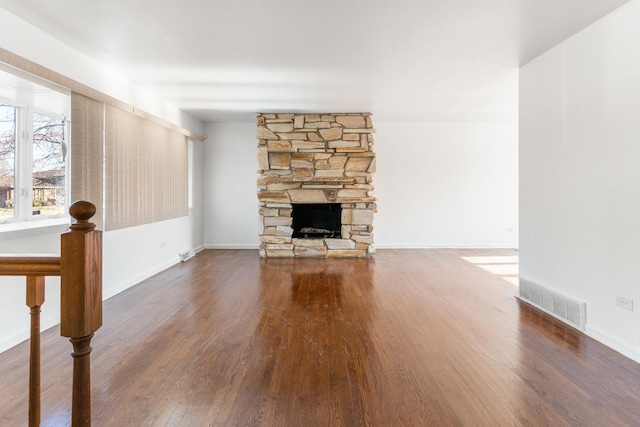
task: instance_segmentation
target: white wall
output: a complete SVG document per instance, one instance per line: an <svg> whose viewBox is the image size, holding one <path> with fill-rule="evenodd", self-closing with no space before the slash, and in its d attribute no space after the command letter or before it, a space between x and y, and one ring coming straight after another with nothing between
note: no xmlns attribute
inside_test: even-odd
<svg viewBox="0 0 640 427"><path fill-rule="evenodd" d="M204 203L205 205L204 192L205 142L194 141L190 141L190 163L191 167L190 176L190 182L191 200L189 208L189 213L192 245L196 250L200 250L204 248Z"/></svg>
<svg viewBox="0 0 640 427"><path fill-rule="evenodd" d="M206 124L205 131L207 138L204 151L205 165L204 177L205 199L205 245L209 248L257 248L259 244L258 231L258 205L256 180L258 176L256 127L255 123L224 123Z"/></svg>
<svg viewBox="0 0 640 427"><path fill-rule="evenodd" d="M373 176L379 208L374 220L376 247L517 247L518 225L518 139L516 123L373 123L378 132L374 135L377 158L377 173ZM256 195L257 163L256 123L215 123L206 125L205 174L205 240L207 247L258 247L257 219L258 203Z"/></svg>
<svg viewBox="0 0 640 427"><path fill-rule="evenodd" d="M634 0L523 67L520 78L520 172L521 276L586 301L587 305L586 333L640 362L640 86L638 78L640 74L640 0ZM634 312L616 307L616 294L634 299Z"/></svg>
<svg viewBox="0 0 640 427"><path fill-rule="evenodd" d="M188 249L200 249L204 247L203 159L204 155L203 143L191 142L193 204L187 217L121 230L105 233L103 253L103 296L107 298L179 261L178 254ZM203 133L203 127L201 122L128 82L74 50L0 8L0 38L3 42L3 48L158 116L198 133ZM25 278L0 277L0 352L28 338L29 328L29 311L25 303ZM45 229L0 234L0 253L52 253L59 254L60 234L67 227L54 227ZM46 298L42 313L42 330L59 323L59 278L46 278Z"/></svg>
<svg viewBox="0 0 640 427"><path fill-rule="evenodd" d="M377 173L373 176L378 202L378 212L374 222L376 247L517 247L518 225L518 145L517 122L484 122L374 123L376 129L374 150L377 156Z"/></svg>

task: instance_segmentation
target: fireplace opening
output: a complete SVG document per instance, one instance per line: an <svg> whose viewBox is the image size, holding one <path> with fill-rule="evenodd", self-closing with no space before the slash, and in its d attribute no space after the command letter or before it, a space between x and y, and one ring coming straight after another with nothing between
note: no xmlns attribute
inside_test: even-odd
<svg viewBox="0 0 640 427"><path fill-rule="evenodd" d="M293 204L292 218L293 238L300 238L319 239L324 238L341 238L341 217L342 207L340 203L322 204Z"/></svg>

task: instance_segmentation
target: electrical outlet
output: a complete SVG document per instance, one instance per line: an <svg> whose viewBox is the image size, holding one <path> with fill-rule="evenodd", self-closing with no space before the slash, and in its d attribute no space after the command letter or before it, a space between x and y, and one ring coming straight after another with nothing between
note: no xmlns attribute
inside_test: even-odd
<svg viewBox="0 0 640 427"><path fill-rule="evenodd" d="M616 296L616 304L617 306L630 311L633 311L633 299L617 295Z"/></svg>

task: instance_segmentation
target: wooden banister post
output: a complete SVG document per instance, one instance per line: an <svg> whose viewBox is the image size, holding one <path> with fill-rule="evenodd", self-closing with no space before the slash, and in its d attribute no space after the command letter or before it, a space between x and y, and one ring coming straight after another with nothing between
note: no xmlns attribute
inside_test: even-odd
<svg viewBox="0 0 640 427"><path fill-rule="evenodd" d="M72 427L91 426L90 343L94 333L102 324L102 232L95 229L95 224L88 222L97 209L89 202L80 201L73 204L68 211L77 222L71 225L70 231L61 235L61 318L60 331L61 335L69 338L73 346L73 383L72 406Z"/></svg>
<svg viewBox="0 0 640 427"><path fill-rule="evenodd" d="M40 380L40 317L41 307L44 301L45 293L44 287L45 279L43 276L27 276L26 303L30 309L31 319L30 346L29 390L29 427L40 426L41 389Z"/></svg>

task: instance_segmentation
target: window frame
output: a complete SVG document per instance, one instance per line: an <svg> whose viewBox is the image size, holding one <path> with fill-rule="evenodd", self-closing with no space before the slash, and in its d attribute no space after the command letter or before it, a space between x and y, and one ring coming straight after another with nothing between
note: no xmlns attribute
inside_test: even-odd
<svg viewBox="0 0 640 427"><path fill-rule="evenodd" d="M33 165L34 133L34 114L37 114L59 119L63 122L64 130L63 143L68 147L70 140L70 119L65 114L48 111L4 96L0 96L0 103L15 108L16 114L14 165L14 217L0 219L0 233L8 231L14 231L32 228L46 227L70 223L70 217L68 213L69 205L69 181L70 171L68 149L64 161L64 211L58 214L42 216L33 214L34 192L33 181L34 169Z"/></svg>
<svg viewBox="0 0 640 427"><path fill-rule="evenodd" d="M40 217L34 216L31 208L29 211L30 221L37 221L46 219L61 218L68 218L70 181L69 152L68 147L70 140L70 127L71 123L69 118L64 114L50 112L44 109L34 107L31 111L28 116L31 121L28 129L31 129L30 140L30 148L29 152L31 156L29 160L30 168L30 177L29 181L31 196L30 197L32 205L34 200L33 177L34 172L33 167L33 150L34 146L33 135L33 119L35 114L61 120L63 124L63 139L62 143L66 148L60 147L65 153L63 160L64 164L64 209L62 213Z"/></svg>

